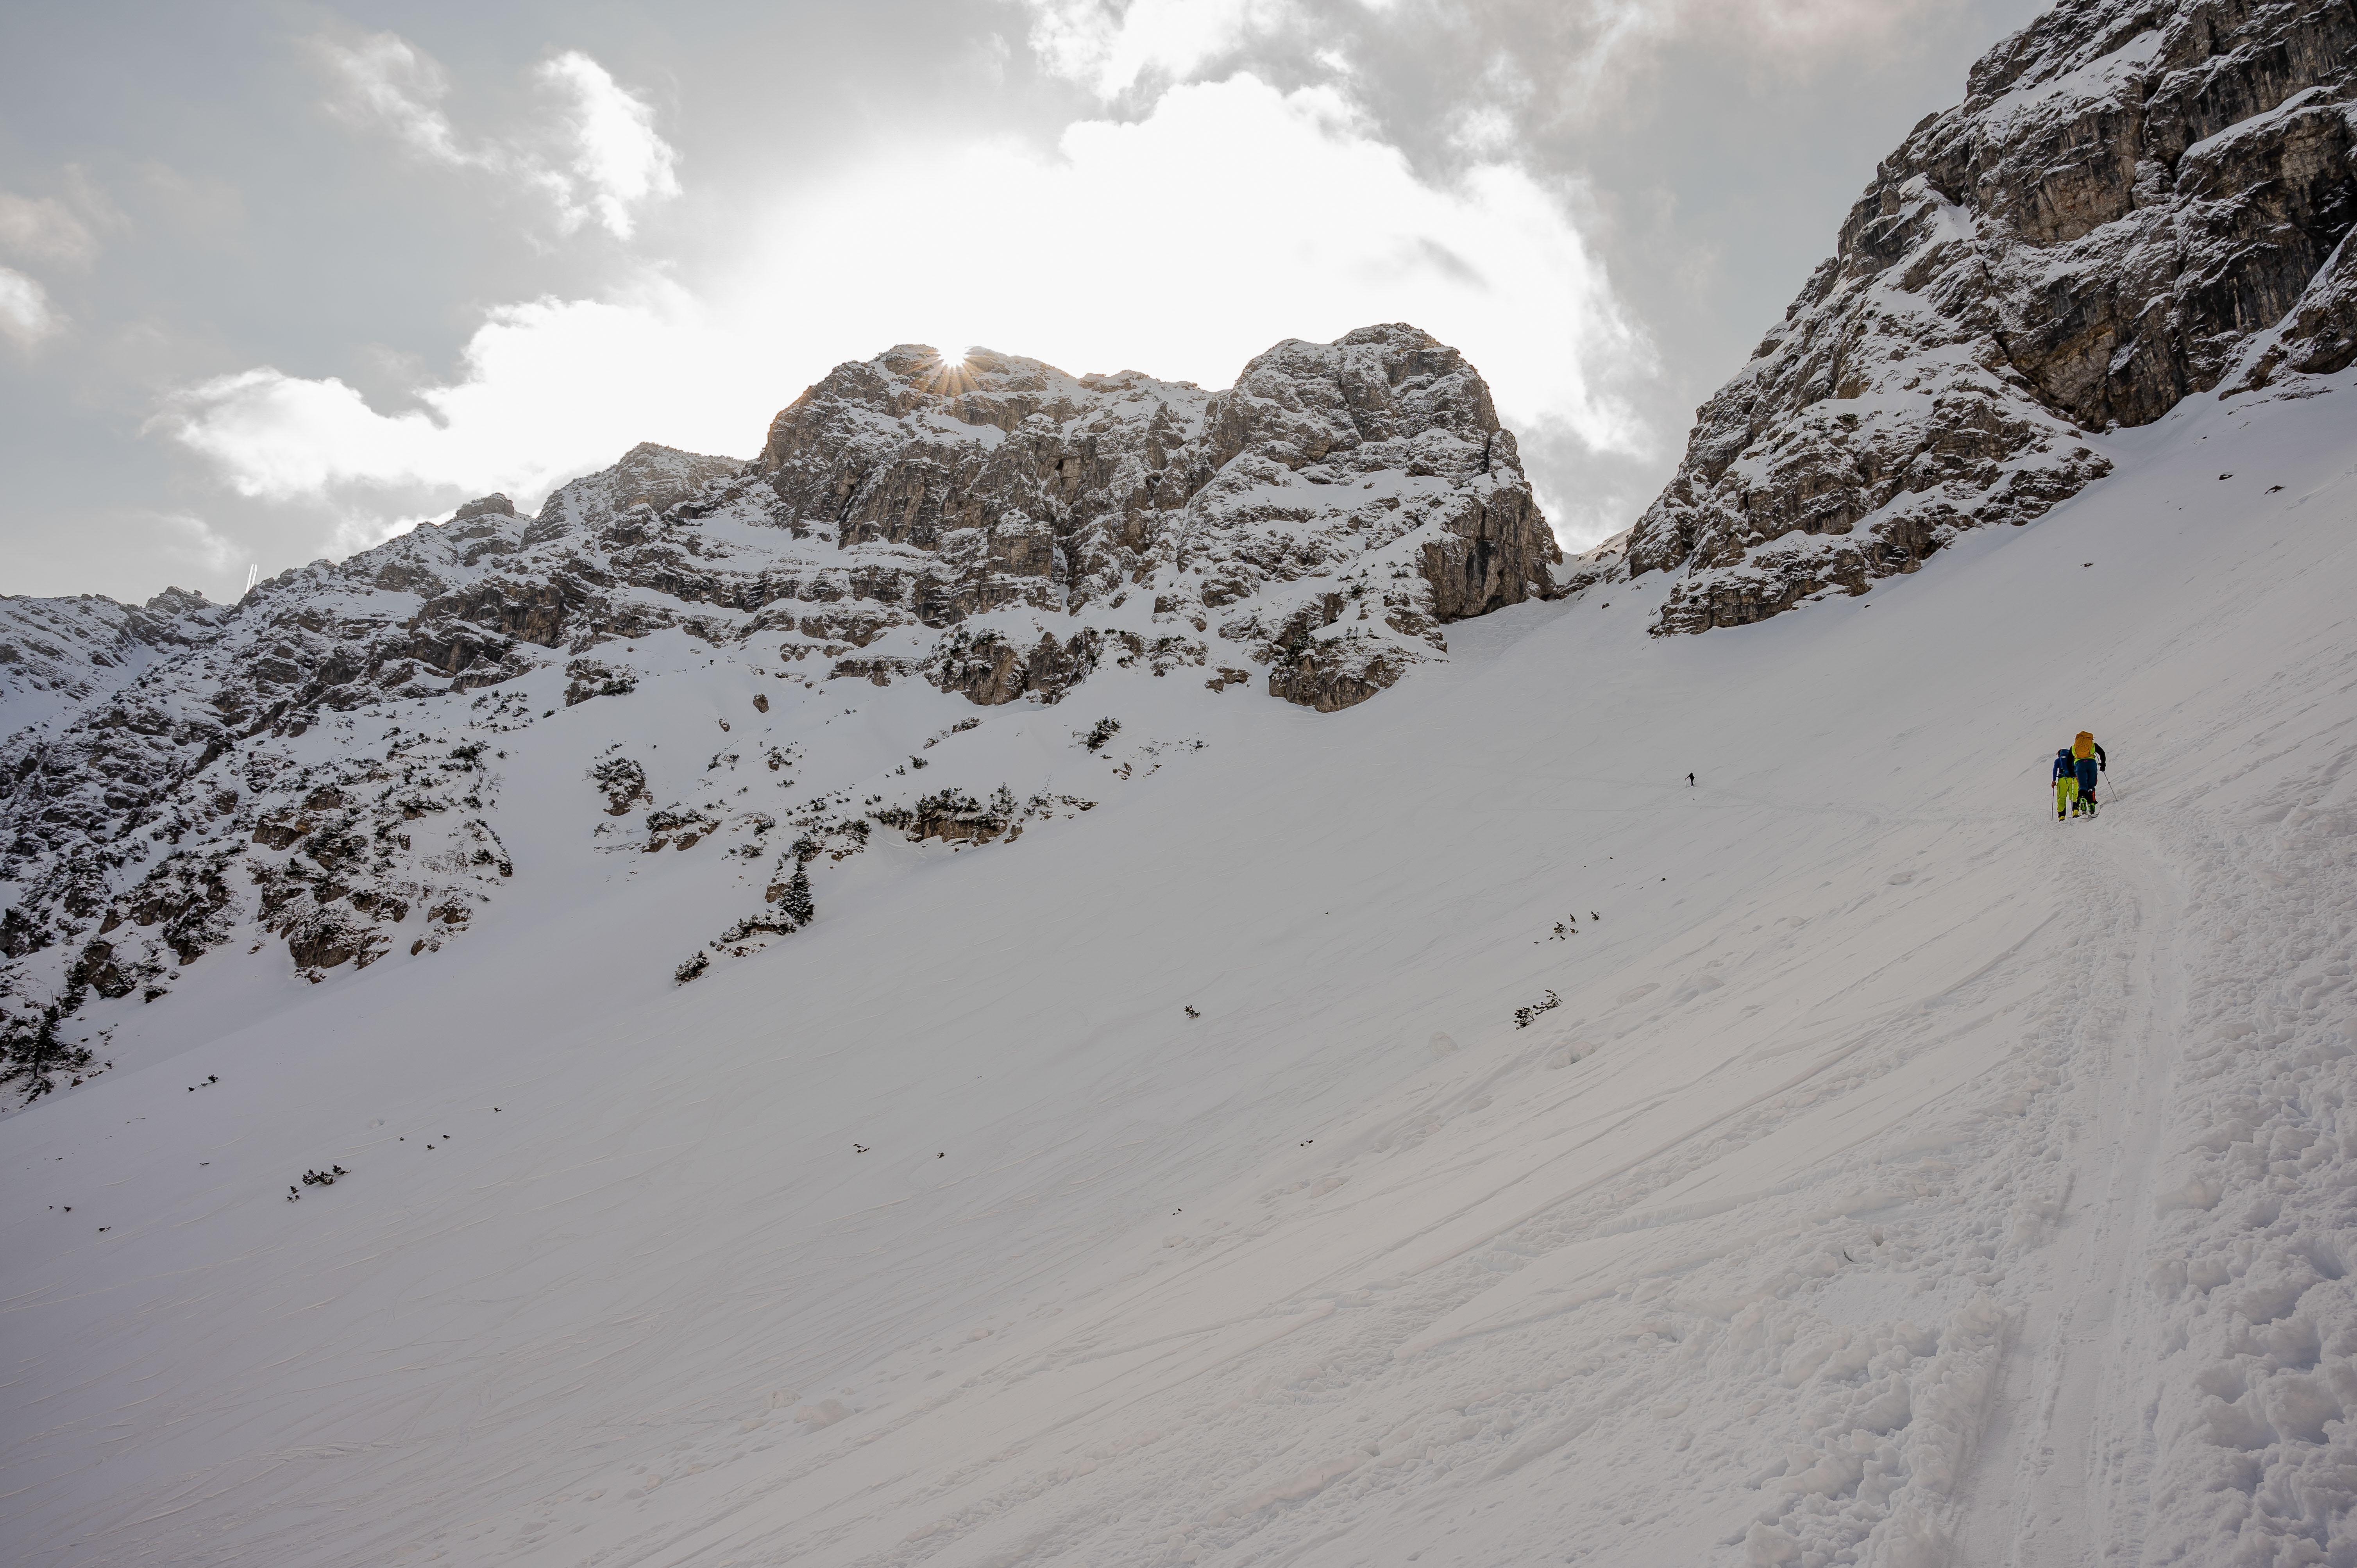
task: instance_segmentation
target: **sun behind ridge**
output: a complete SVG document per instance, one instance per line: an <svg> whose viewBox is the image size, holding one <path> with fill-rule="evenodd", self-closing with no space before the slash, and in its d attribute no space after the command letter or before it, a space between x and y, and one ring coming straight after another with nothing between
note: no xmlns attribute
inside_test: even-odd
<svg viewBox="0 0 2357 1568"><path fill-rule="evenodd" d="M970 349L938 350L933 363L923 378L928 390L940 394L955 395L970 390L975 382L969 367Z"/></svg>

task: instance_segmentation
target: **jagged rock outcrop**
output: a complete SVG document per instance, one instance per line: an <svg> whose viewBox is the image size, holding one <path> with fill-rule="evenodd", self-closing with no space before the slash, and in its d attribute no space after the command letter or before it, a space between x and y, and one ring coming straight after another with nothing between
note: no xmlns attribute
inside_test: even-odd
<svg viewBox="0 0 2357 1568"><path fill-rule="evenodd" d="M1096 666L1103 653L1105 639L1092 627L1059 644L1052 632L1043 632L1036 645L1025 648L988 631L973 638L960 630L944 639L924 670L928 678L943 690L959 692L980 706L995 706L1035 694L1049 703L1058 700ZM883 668L866 670L872 680L888 674ZM838 671L858 661L845 661L836 666Z"/></svg>
<svg viewBox="0 0 2357 1568"><path fill-rule="evenodd" d="M592 703L617 713L648 678L635 645L660 635L752 670L834 714L832 683L923 681L979 708L1054 703L1108 666L1154 676L1197 673L1214 695L1265 673L1269 693L1327 713L1368 699L1446 647L1441 624L1555 592L1548 570L1560 557L1480 378L1461 356L1411 326L1275 347L1221 393L1133 373L1076 378L1034 360L976 352L955 365L916 345L836 370L778 415L753 462L640 445L611 468L560 488L533 516L496 494L352 558L281 572L225 609L173 590L138 609L104 600L0 600L0 1041L34 1038L49 1006L164 996L185 967L227 940L280 944L300 975L430 952L464 933L517 870L500 835L506 735ZM807 736L738 743L720 721L721 749L658 790L645 753L617 738L574 768L600 850L680 854L725 838L731 854L763 859L782 816L798 829L796 863L859 853L871 820L924 838L985 843L1092 803L1044 789L981 805L910 757L853 811L840 789L786 806ZM754 920L723 945L788 929ZM748 693L770 733L769 695Z"/></svg>
<svg viewBox="0 0 2357 1568"><path fill-rule="evenodd" d="M1360 567L1417 586L1394 592L1397 637L1418 639L1434 625L1552 594L1549 567L1561 558L1481 379L1461 355L1410 326L1363 328L1330 344L1284 342L1250 362L1233 388L1216 393L1131 372L1074 378L1038 361L978 350L953 361L920 344L837 369L775 418L757 467L774 501L769 521L845 552L870 545L875 564L843 585L843 607L800 619L803 633L866 646L894 624L944 628L1005 606L1077 614L1153 582L1159 638L1132 627L1133 654L1201 665L1211 613L1254 598L1261 616L1224 618L1221 636L1254 646L1265 664L1302 599L1285 586ZM1063 677L1014 679L1014 664L1041 662L1027 649L995 652L996 673L978 678L964 660L932 666L938 677L987 703L1028 691L1054 693Z"/></svg>
<svg viewBox="0 0 2357 1568"><path fill-rule="evenodd" d="M226 609L174 589L136 609L101 599L2 601L17 676L0 712L0 876L12 897L0 922L0 1025L16 1029L32 1016L24 1000L164 993L173 974L242 925L282 941L299 972L367 963L399 945L427 952L461 929L513 867L493 823L500 786L485 739L529 721L520 695L483 694L457 716L427 715L377 748L301 752L286 744L343 714L500 686L604 640L691 617L693 606L650 601L639 585L669 573L674 553L654 543L660 512L743 470L744 463L641 445L611 469L563 488L533 519L496 495L339 564L323 561L269 578Z"/></svg>
<svg viewBox="0 0 2357 1568"><path fill-rule="evenodd" d="M58 598L0 595L0 708L11 731L70 715L85 703L136 679L148 666L217 636L227 611L188 590L169 587L138 607L94 595Z"/></svg>
<svg viewBox="0 0 2357 1568"><path fill-rule="evenodd" d="M2191 392L2252 392L2292 376L2334 372L2357 359L2357 269L2346 240L2357 214L2357 8L2347 0L2066 0L1975 65L1963 105L1926 118L1885 163L1843 226L1837 248L1735 379L1702 407L1680 470L1633 530L1629 571L1680 570L1655 629L1684 632L1757 620L1827 588L1857 594L1875 577L1911 571L1967 527L2027 522L2109 469L2085 434L2152 422Z"/></svg>

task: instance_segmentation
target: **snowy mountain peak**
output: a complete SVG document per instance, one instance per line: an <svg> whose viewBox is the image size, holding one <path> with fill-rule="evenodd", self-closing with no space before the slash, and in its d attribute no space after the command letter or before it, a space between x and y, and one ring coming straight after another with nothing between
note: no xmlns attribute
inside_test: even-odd
<svg viewBox="0 0 2357 1568"><path fill-rule="evenodd" d="M1968 528L2029 521L2109 469L2085 435L2153 422L2192 392L2255 392L2336 371L2357 358L2357 262L2345 241L2356 213L2357 15L2341 0L2222 7L2204 0L2066 0L1975 64L1963 105L1926 118L1887 160L1842 227L1838 245L1740 372L1702 408L1680 470L1634 528L1628 570L1679 573L1656 621L1663 632L1749 623L1828 592L1863 593L1872 579L1911 572Z"/></svg>
<svg viewBox="0 0 2357 1568"><path fill-rule="evenodd" d="M461 504L447 521L456 522L468 521L482 516L511 517L516 515L512 502L503 492L496 492Z"/></svg>
<svg viewBox="0 0 2357 1568"><path fill-rule="evenodd" d="M311 979L400 951L424 957L465 933L517 872L499 737L564 717L584 746L565 787L602 847L751 860L752 896L705 921L737 953L792 928L769 908L884 830L922 842L985 843L1092 805L1038 754L930 747L974 727L953 710L1052 706L1089 680L1121 672L1192 688L1159 731L1084 747L1092 774L1135 752L1148 770L1193 727L1187 704L1242 703L1252 690L1323 713L1359 704L1447 651L1444 624L1554 593L1559 554L1480 375L1451 348L1402 324L1272 348L1221 393L1132 371L1076 377L1033 359L909 344L837 368L777 415L754 461L640 444L611 467L563 485L531 516L497 493L350 559L281 572L225 610L167 594L143 611L100 600L7 600L10 698L0 751L0 874L10 898L0 939L0 1027L27 1049L45 1009L167 995L202 955L236 940ZM761 740L700 746L688 773L654 754L670 707L705 705L716 668L741 684L710 716L716 736L755 724ZM866 698L893 707L888 739L833 725ZM1046 724L1058 753L1074 745L1061 721Z"/></svg>
<svg viewBox="0 0 2357 1568"><path fill-rule="evenodd" d="M838 369L776 416L759 464L786 527L850 545L881 543L924 553L937 564L909 606L912 618L934 625L1006 604L1073 612L1150 584L1183 619L1269 592L1267 615L1222 626L1220 636L1272 651L1285 620L1311 597L1281 585L1348 569L1425 586L1394 594L1401 620L1446 621L1553 592L1547 569L1560 558L1480 376L1458 353L1411 326L1362 328L1329 345L1287 340L1252 360L1232 388L1218 393L1133 372L1073 377L1040 362L976 349L955 359L918 344ZM1279 693L1340 706L1389 682L1414 655L1405 643L1330 679L1276 682Z"/></svg>

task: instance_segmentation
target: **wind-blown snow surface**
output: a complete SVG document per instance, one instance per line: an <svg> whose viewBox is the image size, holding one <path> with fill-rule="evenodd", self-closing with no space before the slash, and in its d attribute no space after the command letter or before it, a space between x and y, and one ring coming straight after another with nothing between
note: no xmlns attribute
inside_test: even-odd
<svg viewBox="0 0 2357 1568"><path fill-rule="evenodd" d="M662 901L694 918L724 864L594 854L576 725L608 723L594 703L508 737L507 798L550 802L507 842L526 876L445 954L285 989L271 1016L159 1038L118 1035L115 1075L0 1122L6 1179L5 1556L20 1564L743 1563L2348 1563L2357 1552L2357 1322L2352 919L2357 919L2357 403L2348 376L2327 396L2223 413L2206 398L2103 445L2117 473L2028 528L1967 536L1927 571L1734 632L1648 639L1658 575L1454 628L1455 659L1381 702L1329 716L1105 670L1061 708L1005 711L928 755L985 740L1102 805L981 850L880 842L822 886L817 925L674 991ZM2052 822L2047 759L2084 726L2119 764L2095 822ZM969 709L907 682L847 714L904 753ZM663 678L668 723L747 714L746 671L702 662ZM1069 740L1102 710L1125 725L1106 759ZM301 1170L336 1162L354 1174L285 1202Z"/></svg>

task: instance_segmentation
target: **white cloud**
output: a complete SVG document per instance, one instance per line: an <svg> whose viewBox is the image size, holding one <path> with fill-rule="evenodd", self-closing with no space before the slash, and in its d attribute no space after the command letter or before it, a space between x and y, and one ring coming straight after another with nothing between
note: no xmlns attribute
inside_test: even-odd
<svg viewBox="0 0 2357 1568"><path fill-rule="evenodd" d="M1408 7L1389 0L1021 0L1030 16L1029 42L1044 68L1112 102L1144 81L1168 85L1248 70L1275 45L1311 46L1308 56L1335 81L1353 80L1352 48L1421 35L1442 52L1498 50L1492 70L1478 79L1473 113L1494 93L1499 61L1547 81L1555 117L1576 121L1619 113L1664 52L1699 40L1746 58L1755 68L1804 76L1853 68L1923 36L1936 15L1961 11L1969 0L1426 0ZM1493 123L1461 123L1452 140L1463 146L1466 132L1497 137ZM1432 80L1444 88L1452 78L1443 69Z"/></svg>
<svg viewBox="0 0 2357 1568"><path fill-rule="evenodd" d="M1628 92L1643 90L1641 73L1672 48L1700 39L1744 55L1755 67L1809 75L1833 65L1854 69L1859 57L1872 58L1897 41L1921 33L1928 12L1954 8L1961 0L1584 0L1584 4L1558 5L1558 0L1537 0L1526 12L1544 15L1552 25L1536 35L1552 41L1542 53L1562 51L1553 75L1559 90L1555 95L1573 117L1618 113Z"/></svg>
<svg viewBox="0 0 2357 1568"><path fill-rule="evenodd" d="M1297 22L1301 13L1293 0L1026 0L1033 15L1031 45L1049 71L1084 85L1108 100L1119 95L1148 74L1180 81L1243 44Z"/></svg>
<svg viewBox="0 0 2357 1568"><path fill-rule="evenodd" d="M1457 116L1449 134L1450 144L1464 151L1479 156L1498 157L1510 154L1517 135L1512 116L1507 107L1492 102L1467 108Z"/></svg>
<svg viewBox="0 0 2357 1568"><path fill-rule="evenodd" d="M0 250L36 259L85 264L95 257L100 246L88 225L66 203L55 198L28 199L0 190Z"/></svg>
<svg viewBox="0 0 2357 1568"><path fill-rule="evenodd" d="M343 91L328 101L330 112L358 126L385 130L423 157L455 166L481 166L485 156L462 150L451 124L437 104L450 91L447 75L437 63L393 33L369 35L350 48L324 38L313 40L314 48Z"/></svg>
<svg viewBox="0 0 2357 1568"><path fill-rule="evenodd" d="M6 267L0 267L0 333L28 349L62 328L65 319L56 312L38 281Z"/></svg>
<svg viewBox="0 0 2357 1568"><path fill-rule="evenodd" d="M145 547L156 555L198 575L227 575L238 564L235 544L202 519L191 514L156 512L131 519L134 526L144 523L152 536Z"/></svg>
<svg viewBox="0 0 2357 1568"><path fill-rule="evenodd" d="M699 336L693 306L678 290L659 285L632 298L612 302L542 300L496 308L468 343L459 381L418 391L424 410L382 414L341 380L300 378L266 366L208 381L178 393L154 424L211 461L227 483L242 495L273 501L330 497L367 488L457 487L538 496L560 479L611 459L646 435L646 424L673 423L650 409L683 391L661 372L679 343Z"/></svg>
<svg viewBox="0 0 2357 1568"><path fill-rule="evenodd" d="M313 40L315 50L339 90L328 102L330 111L352 124L386 132L420 156L449 167L478 169L551 198L566 233L591 220L619 240L633 236L639 207L679 195L675 150L655 131L653 106L621 86L595 59L576 50L565 51L537 68L535 80L557 102L550 120L511 137L467 143L439 105L450 91L448 76L438 64L396 35L382 32L349 46L324 38Z"/></svg>
<svg viewBox="0 0 2357 1568"><path fill-rule="evenodd" d="M1651 365L1649 346L1623 312L1563 197L1513 166L1485 162L1446 186L1424 179L1331 88L1283 92L1251 76L1168 90L1142 121L1073 124L1050 153L997 141L850 170L830 186L795 193L744 237L731 270L683 285L659 276L604 301L537 301L493 311L468 346L459 379L417 391L424 411L381 413L346 383L258 369L188 389L157 422L243 494L279 500L315 499L365 511L369 494L421 506L420 485L455 499L497 488L530 502L565 477L608 464L639 439L744 456L755 450L770 415L834 363L910 339L1028 354L1076 371L1129 369L1225 386L1250 356L1289 336L1326 340L1373 321L1411 320L1463 349L1490 379L1503 415L1520 429L1610 455L1648 450L1652 439L1616 391ZM812 237L850 235L873 242L813 244Z"/></svg>
<svg viewBox="0 0 2357 1568"><path fill-rule="evenodd" d="M597 62L577 51L567 51L540 68L539 81L570 101L567 124L574 148L571 165L576 182L566 189L566 209L576 223L587 209L617 238L629 238L633 231L632 209L643 202L679 195L674 150L654 131L652 106L621 88Z"/></svg>
<svg viewBox="0 0 2357 1568"><path fill-rule="evenodd" d="M1818 53L1829 43L1878 45L1891 38L1921 30L1925 12L1956 9L1957 0L1663 0L1663 8L1675 10L1684 31L1731 30L1742 37L1790 52Z"/></svg>

